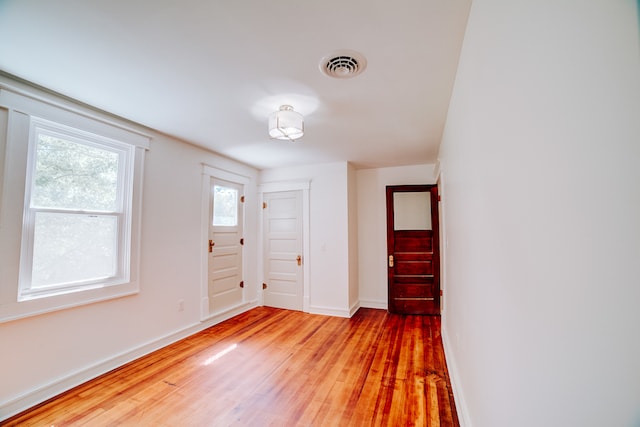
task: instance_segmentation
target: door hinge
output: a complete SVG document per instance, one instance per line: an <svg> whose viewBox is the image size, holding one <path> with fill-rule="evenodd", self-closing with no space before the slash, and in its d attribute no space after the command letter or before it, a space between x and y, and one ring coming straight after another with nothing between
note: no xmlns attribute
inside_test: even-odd
<svg viewBox="0 0 640 427"><path fill-rule="evenodd" d="M393 255L389 255L388 260L388 266L391 267L389 268L394 267L394 257Z"/></svg>
<svg viewBox="0 0 640 427"><path fill-rule="evenodd" d="M265 209L267 208L267 203L265 202L262 203L262 208Z"/></svg>
<svg viewBox="0 0 640 427"><path fill-rule="evenodd" d="M244 281L241 281L239 285L240 288L244 288Z"/></svg>
<svg viewBox="0 0 640 427"><path fill-rule="evenodd" d="M240 197L240 202L243 203L245 202L245 197L244 195Z"/></svg>
<svg viewBox="0 0 640 427"><path fill-rule="evenodd" d="M263 283L262 286L263 291L264 289L268 289L266 288L268 287L266 283Z"/></svg>
<svg viewBox="0 0 640 427"><path fill-rule="evenodd" d="M438 195L437 200L439 203L441 201L441 197L442 196Z"/></svg>
<svg viewBox="0 0 640 427"><path fill-rule="evenodd" d="M240 245L244 245L244 238L241 238L240 241Z"/></svg>

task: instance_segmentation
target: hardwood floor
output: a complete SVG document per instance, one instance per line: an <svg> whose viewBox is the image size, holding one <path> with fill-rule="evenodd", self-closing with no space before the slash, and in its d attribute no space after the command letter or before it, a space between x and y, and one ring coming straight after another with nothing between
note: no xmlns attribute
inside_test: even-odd
<svg viewBox="0 0 640 427"><path fill-rule="evenodd" d="M351 426L459 426L441 343L439 317L394 315L382 310L361 309L350 319L322 316L265 307L259 307L146 356L69 391L44 404L18 415L0 424L11 426L81 426Z"/></svg>

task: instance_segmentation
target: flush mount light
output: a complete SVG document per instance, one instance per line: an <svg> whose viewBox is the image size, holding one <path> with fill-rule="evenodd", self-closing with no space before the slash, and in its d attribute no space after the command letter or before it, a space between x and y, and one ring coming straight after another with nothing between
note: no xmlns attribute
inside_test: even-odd
<svg viewBox="0 0 640 427"><path fill-rule="evenodd" d="M302 137L304 133L304 129L303 116L293 110L293 107L289 105L282 105L279 110L271 114L269 118L269 136L274 139L283 140L287 140L292 142Z"/></svg>

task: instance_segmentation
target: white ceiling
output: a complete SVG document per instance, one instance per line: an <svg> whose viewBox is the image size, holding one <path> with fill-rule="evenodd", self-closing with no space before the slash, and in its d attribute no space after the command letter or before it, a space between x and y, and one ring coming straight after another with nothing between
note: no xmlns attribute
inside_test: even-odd
<svg viewBox="0 0 640 427"><path fill-rule="evenodd" d="M349 161L360 167L382 167L435 162L442 133L471 0L56 0L0 0L0 69L83 102L262 169L301 164ZM270 140L267 134L268 115L283 104L290 104L305 116L305 136L296 143ZM357 50L367 58L367 69L360 75L350 79L329 78L319 71L320 59L341 49Z"/></svg>

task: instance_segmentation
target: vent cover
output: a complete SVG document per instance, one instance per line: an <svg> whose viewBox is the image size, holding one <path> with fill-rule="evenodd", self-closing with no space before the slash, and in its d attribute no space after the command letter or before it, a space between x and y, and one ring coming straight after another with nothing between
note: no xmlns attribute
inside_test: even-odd
<svg viewBox="0 0 640 427"><path fill-rule="evenodd" d="M339 51L323 58L320 63L320 69L327 76L341 79L354 77L361 73L366 67L366 60L364 56L354 51Z"/></svg>

